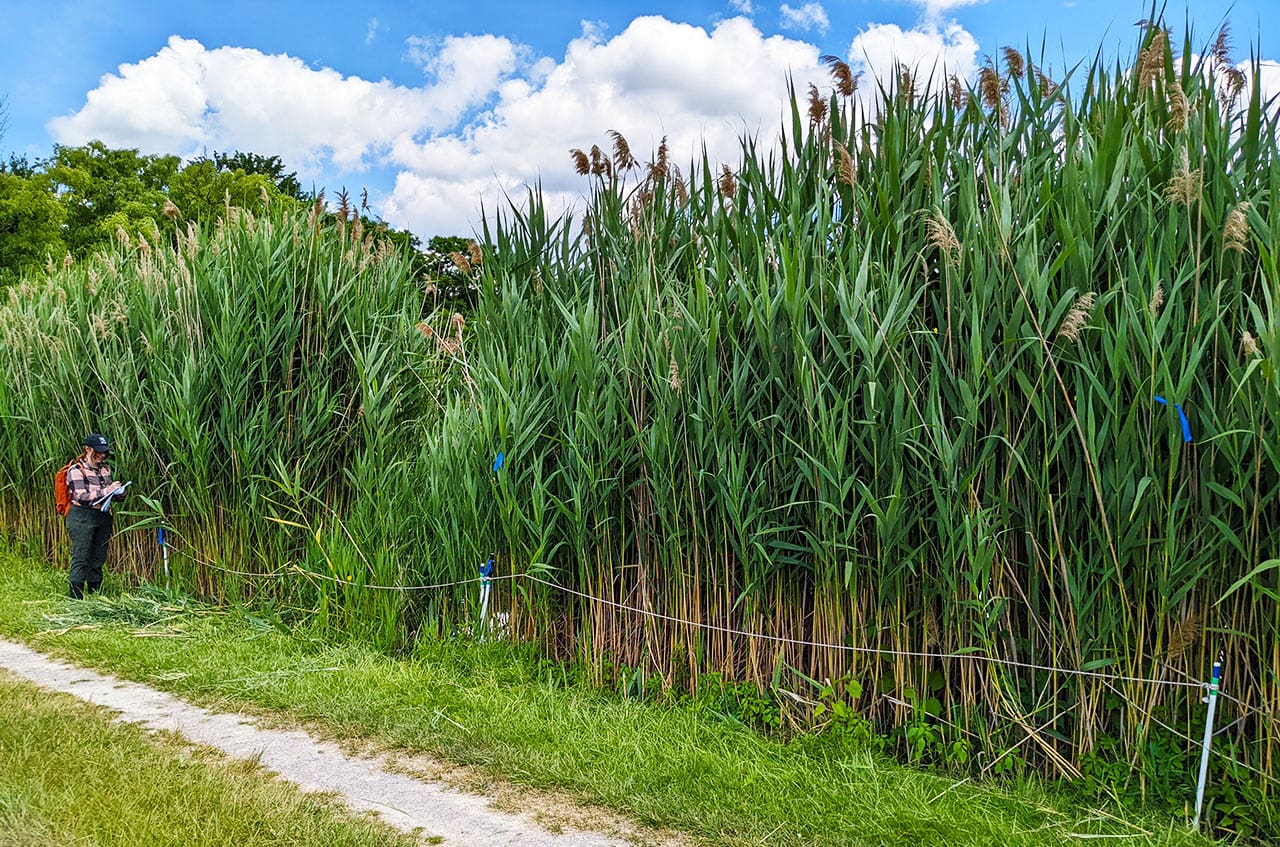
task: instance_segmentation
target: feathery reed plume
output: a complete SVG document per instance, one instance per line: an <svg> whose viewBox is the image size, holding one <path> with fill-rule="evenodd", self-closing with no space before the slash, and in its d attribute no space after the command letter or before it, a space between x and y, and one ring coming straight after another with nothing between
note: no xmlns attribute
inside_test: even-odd
<svg viewBox="0 0 1280 847"><path fill-rule="evenodd" d="M604 178L611 178L613 174L613 168L612 163L608 155L604 153L598 145L593 145L591 149L591 175L598 176Z"/></svg>
<svg viewBox="0 0 1280 847"><path fill-rule="evenodd" d="M650 163L648 177L652 181L660 181L667 178L670 173L668 163L668 150L667 137L663 136L660 142L655 159Z"/></svg>
<svg viewBox="0 0 1280 847"><path fill-rule="evenodd" d="M362 189L361 196L360 210L365 211L369 210L368 191L367 187Z"/></svg>
<svg viewBox="0 0 1280 847"><path fill-rule="evenodd" d="M910 69L905 66L900 66L898 76L898 91L900 95L904 96L908 102L914 101L917 94L915 79Z"/></svg>
<svg viewBox="0 0 1280 847"><path fill-rule="evenodd" d="M115 232L115 238L118 244L122 247L129 247L131 244L131 239L128 233L122 225L117 225Z"/></svg>
<svg viewBox="0 0 1280 847"><path fill-rule="evenodd" d="M580 175L589 175L591 171L591 163L586 153L582 150L578 148L573 148L569 151L572 159L575 165L576 172Z"/></svg>
<svg viewBox="0 0 1280 847"><path fill-rule="evenodd" d="M1063 320L1058 332L1058 337L1063 337L1073 342L1078 340L1081 331L1087 323L1096 301L1096 293L1088 292L1078 298Z"/></svg>
<svg viewBox="0 0 1280 847"><path fill-rule="evenodd" d="M1223 93L1222 100L1228 104L1237 97L1243 90L1247 83L1247 78L1243 71L1235 67L1229 67L1224 70L1226 78L1226 85Z"/></svg>
<svg viewBox="0 0 1280 847"><path fill-rule="evenodd" d="M637 167L637 161L633 155L626 139L617 130L609 130L608 135L613 139L614 163L617 171L626 171Z"/></svg>
<svg viewBox="0 0 1280 847"><path fill-rule="evenodd" d="M181 214L179 207L176 206L171 199L166 198L165 203L162 209L162 214L172 221L177 219Z"/></svg>
<svg viewBox="0 0 1280 847"><path fill-rule="evenodd" d="M672 390L678 393L681 391L683 383L675 357L672 355L670 359L668 378L669 385Z"/></svg>
<svg viewBox="0 0 1280 847"><path fill-rule="evenodd" d="M1162 28L1156 28L1147 47L1140 52L1137 64L1138 82L1140 88L1147 88L1158 78L1163 74L1166 57L1169 53L1169 42L1168 31Z"/></svg>
<svg viewBox="0 0 1280 847"><path fill-rule="evenodd" d="M1024 57L1017 49L1010 46L1003 47L1003 53L1007 72L1010 77L1022 77L1026 69L1026 63Z"/></svg>
<svg viewBox="0 0 1280 847"><path fill-rule="evenodd" d="M1230 26L1229 22L1224 22L1218 33L1212 46L1209 51L1215 65L1221 70L1232 66L1231 55L1231 49Z"/></svg>
<svg viewBox="0 0 1280 847"><path fill-rule="evenodd" d="M1055 96L1059 92L1059 87L1057 83L1038 68L1036 72L1038 77L1041 93L1043 97L1048 98Z"/></svg>
<svg viewBox="0 0 1280 847"><path fill-rule="evenodd" d="M979 70L978 86L983 102L990 111L1003 113L1005 107L1004 98L1009 88L1009 82L999 73L989 56L986 65Z"/></svg>
<svg viewBox="0 0 1280 847"><path fill-rule="evenodd" d="M1199 617L1194 611L1188 611L1186 615L1173 626L1170 632L1166 650L1166 661L1183 657L1188 649L1193 646L1200 637L1201 629Z"/></svg>
<svg viewBox="0 0 1280 847"><path fill-rule="evenodd" d="M1242 333L1240 341L1240 345L1241 351L1245 358L1257 358L1260 354L1260 348L1255 338L1250 331L1246 329Z"/></svg>
<svg viewBox="0 0 1280 847"><path fill-rule="evenodd" d="M1168 128L1175 132L1180 132L1185 129L1190 110L1189 101L1181 85L1176 81L1168 87L1169 115Z"/></svg>
<svg viewBox="0 0 1280 847"><path fill-rule="evenodd" d="M816 85L810 83L809 87L808 102L808 115L811 126L815 126L823 124L827 117L828 105Z"/></svg>
<svg viewBox="0 0 1280 847"><path fill-rule="evenodd" d="M855 167L853 158L850 152L845 145L837 143L834 147L837 157L837 174L839 181L849 186L853 186L855 182Z"/></svg>
<svg viewBox="0 0 1280 847"><path fill-rule="evenodd" d="M950 77L948 85L950 102L953 108L958 111L965 107L967 100L967 92L960 80L959 76L954 74Z"/></svg>
<svg viewBox="0 0 1280 847"><path fill-rule="evenodd" d="M736 195L737 187L737 181L732 171L728 165L722 165L722 172L718 182L719 193L727 200L732 201Z"/></svg>
<svg viewBox="0 0 1280 847"><path fill-rule="evenodd" d="M344 186L338 193L338 207L334 214L344 223L351 217L352 211L352 206L350 201L350 197Z"/></svg>
<svg viewBox="0 0 1280 847"><path fill-rule="evenodd" d="M448 256L453 265L463 274L470 274L471 270L471 264L467 256L457 250L448 254Z"/></svg>
<svg viewBox="0 0 1280 847"><path fill-rule="evenodd" d="M1182 163L1180 167L1171 178L1164 191L1165 198L1172 202L1189 205L1199 199L1202 186L1202 173L1200 169L1190 169L1189 158L1185 148L1182 152Z"/></svg>
<svg viewBox="0 0 1280 847"><path fill-rule="evenodd" d="M935 207L928 220L927 227L927 238L930 244L938 249L947 265L954 267L958 265L962 251L962 247L950 223L939 207Z"/></svg>
<svg viewBox="0 0 1280 847"><path fill-rule="evenodd" d="M467 242L467 251L470 262L473 267L479 267L483 261L483 253L479 244L474 239Z"/></svg>
<svg viewBox="0 0 1280 847"><path fill-rule="evenodd" d="M69 251L65 255L62 261L62 266L64 270L69 270L74 264L74 259Z"/></svg>
<svg viewBox="0 0 1280 847"><path fill-rule="evenodd" d="M1148 311L1153 315L1157 315L1163 304L1165 299L1165 293L1161 283L1157 282L1148 305Z"/></svg>
<svg viewBox="0 0 1280 847"><path fill-rule="evenodd" d="M690 195L686 184L681 175L677 172L675 176L674 183L675 196L680 205L685 206L688 204Z"/></svg>
<svg viewBox="0 0 1280 847"><path fill-rule="evenodd" d="M1247 253L1247 241L1250 231L1246 213L1250 206L1249 201L1243 201L1235 206L1228 214L1223 233L1223 249L1243 253Z"/></svg>
<svg viewBox="0 0 1280 847"><path fill-rule="evenodd" d="M843 97L850 97L855 93L857 86L857 77L853 74L849 65L836 56L828 54L820 57L820 61L828 66L833 79L836 85L836 91Z"/></svg>

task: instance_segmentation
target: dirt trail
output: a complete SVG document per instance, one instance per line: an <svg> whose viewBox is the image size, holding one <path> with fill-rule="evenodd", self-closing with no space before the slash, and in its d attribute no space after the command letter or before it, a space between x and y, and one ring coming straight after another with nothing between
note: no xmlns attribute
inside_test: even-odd
<svg viewBox="0 0 1280 847"><path fill-rule="evenodd" d="M44 688L64 692L118 712L120 721L139 724L152 730L171 730L198 744L212 747L233 758L257 760L264 768L307 791L334 792L351 810L376 812L383 821L405 832L419 831L424 842L473 847L620 847L636 841L595 832L549 832L534 820L535 809L516 814L494 809L486 798L461 792L441 783L421 780L389 771L387 759L352 756L335 744L298 731L263 728L251 716L212 712L146 686L107 676L45 656L25 646L0 639L0 668Z"/></svg>

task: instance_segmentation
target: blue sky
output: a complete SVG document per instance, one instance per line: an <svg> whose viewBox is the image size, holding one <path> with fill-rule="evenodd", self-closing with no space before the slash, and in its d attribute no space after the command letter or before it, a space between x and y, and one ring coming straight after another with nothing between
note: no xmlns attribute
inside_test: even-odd
<svg viewBox="0 0 1280 847"><path fill-rule="evenodd" d="M569 162L568 148L607 143L606 131L620 130L643 160L665 136L681 162L705 144L713 160L733 161L742 133L775 134L789 73L800 87L830 84L818 56L834 53L861 71L863 88L896 59L972 78L981 63L1007 45L1030 46L1053 75L1102 49L1109 59L1127 64L1150 4L1136 0L795 0L789 3L731 0L671 2L368 2L142 2L138 0L0 0L0 97L7 97L8 125L0 153L46 157L55 143L82 144L96 137L113 146L190 156L235 149L282 156L308 186L369 192L374 213L423 236L472 233L482 204L491 209L537 180L554 203L570 204L586 187ZM1237 61L1260 55L1264 89L1280 94L1280 24L1270 1L1239 0L1233 4L1192 0L1165 12L1179 44L1186 20L1192 20L1196 44L1208 44L1223 21L1229 19Z"/></svg>

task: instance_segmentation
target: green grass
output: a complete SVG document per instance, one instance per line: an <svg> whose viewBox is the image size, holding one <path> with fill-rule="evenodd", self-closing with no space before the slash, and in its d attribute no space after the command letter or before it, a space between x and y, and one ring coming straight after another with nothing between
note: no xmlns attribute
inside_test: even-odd
<svg viewBox="0 0 1280 847"><path fill-rule="evenodd" d="M141 728L112 722L108 712L63 694L53 693L0 676L0 847L61 847L65 845L176 847L267 847L325 845L352 847L408 847L417 841L373 821L350 818L321 797L306 795L266 775L253 763L227 761L168 736L148 736Z"/></svg>
<svg viewBox="0 0 1280 847"><path fill-rule="evenodd" d="M361 647L326 644L282 632L259 618L154 594L118 595L77 603L61 598L64 577L37 562L0 552L0 632L42 650L225 709L263 710L333 735L429 753L477 769L486 777L564 792L582 801L618 810L647 825L684 832L706 845L1019 845L1062 844L1075 834L1125 836L1129 845L1202 843L1177 822L1076 809L1029 785L1004 789L898 767L866 752L847 750L813 737L783 744L694 710L637 703L563 686L559 673L516 656L503 645L436 644L422 647L414 660L395 660Z"/></svg>

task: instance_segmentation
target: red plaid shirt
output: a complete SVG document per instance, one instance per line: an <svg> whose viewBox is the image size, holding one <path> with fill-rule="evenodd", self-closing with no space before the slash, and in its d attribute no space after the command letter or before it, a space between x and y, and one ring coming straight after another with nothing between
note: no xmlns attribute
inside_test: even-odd
<svg viewBox="0 0 1280 847"><path fill-rule="evenodd" d="M72 463L67 472L67 485L72 504L86 508L97 508L93 503L115 487L111 468L105 461L95 468L82 460Z"/></svg>

